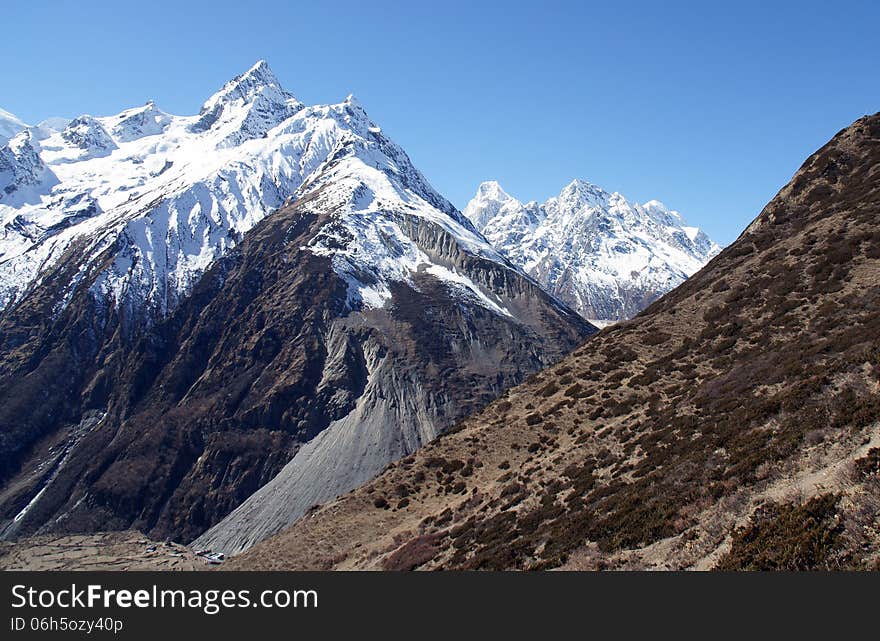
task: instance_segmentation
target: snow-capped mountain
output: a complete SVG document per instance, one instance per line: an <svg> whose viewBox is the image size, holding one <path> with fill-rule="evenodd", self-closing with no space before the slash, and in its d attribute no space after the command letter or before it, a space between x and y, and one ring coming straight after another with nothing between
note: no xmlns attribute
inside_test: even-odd
<svg viewBox="0 0 880 641"><path fill-rule="evenodd" d="M557 195L540 204L533 201L524 204L506 193L496 181L483 182L463 212L497 249L550 292L574 308L585 317L603 323L625 319L635 315L660 296L680 284L720 251L720 247L697 228L688 226L679 213L654 200L642 204L628 202L620 193L610 193L583 180L574 180Z"/></svg>
<svg viewBox="0 0 880 641"><path fill-rule="evenodd" d="M16 116L9 112L0 108L0 146L4 145L16 134L25 129L28 126Z"/></svg>
<svg viewBox="0 0 880 641"><path fill-rule="evenodd" d="M44 138L54 133L60 132L70 123L69 119L58 117L47 118L34 126L29 125L13 114L0 108L0 147L6 145L13 136L27 129L33 133L37 140Z"/></svg>
<svg viewBox="0 0 880 641"><path fill-rule="evenodd" d="M0 151L0 442L0 482L17 489L0 495L0 533L9 536L45 530L75 531L132 527L188 541L214 526L203 540L224 551L240 550L300 517L310 507L357 486L533 372L558 359L596 330L508 262L421 174L352 96L338 104L307 106L283 89L264 61L227 83L195 116L172 116L151 102L110 117L79 115L58 132L41 127L20 130Z"/></svg>
<svg viewBox="0 0 880 641"><path fill-rule="evenodd" d="M79 116L61 131L39 140L32 130L20 131L0 153L0 309L21 298L74 242L86 243L90 265L107 262L106 251L112 251L112 259L93 286L95 292L128 309L168 314L210 264L236 244L238 238L287 199L324 183L334 183L334 189L321 195L328 206L346 206L350 211L343 224L324 231L311 242L313 252L337 255L334 264L352 283L351 297L379 307L388 296L388 284L424 267L493 306L471 282L432 263L389 221L375 221L376 211L391 202L401 202L409 215L422 216L447 229L476 253L494 260L503 260L450 204L429 186L400 148L386 138L352 97L337 105L306 107L282 88L264 60L208 98L197 117L175 116L161 112L153 102L109 117ZM342 252L336 247L339 233L358 239ZM318 177L329 161L341 159L332 170ZM394 245L392 257L387 254L388 240Z"/></svg>
<svg viewBox="0 0 880 641"><path fill-rule="evenodd" d="M343 105L307 109L282 89L266 63L262 61L226 85L205 103L199 115L190 117L165 114L152 103L108 117L79 116L58 132L41 139L25 129L2 150L0 181L0 308L16 301L39 281L41 272L58 261L74 242L86 243L85 254L93 261L105 261L104 252L112 247L113 259L93 286L116 303L165 315L190 288L207 266L233 246L238 238L293 193L322 162L343 134L339 123L352 118Z"/></svg>

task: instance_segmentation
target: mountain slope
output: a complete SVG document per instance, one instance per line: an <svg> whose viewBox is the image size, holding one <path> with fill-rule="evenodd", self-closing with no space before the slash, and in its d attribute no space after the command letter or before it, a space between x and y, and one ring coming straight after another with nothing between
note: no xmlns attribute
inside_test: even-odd
<svg viewBox="0 0 880 641"><path fill-rule="evenodd" d="M26 124L13 114L0 108L0 147L6 144L8 140L27 127Z"/></svg>
<svg viewBox="0 0 880 641"><path fill-rule="evenodd" d="M549 291L587 318L608 322L632 317L699 269L721 249L697 228L687 226L678 212L672 211L657 201L641 204L629 202L618 193L611 194L594 185L575 179L559 195L539 204L533 201L525 204L508 195L496 181L483 182L463 212L495 247Z"/></svg>
<svg viewBox="0 0 880 641"><path fill-rule="evenodd" d="M336 105L306 107L283 89L262 61L223 87L193 118L165 115L151 103L109 118L78 117L61 132L43 138L26 131L36 159L58 182L31 181L27 200L0 206L5 223L0 264L8 297L0 319L0 509L5 538L40 532L83 532L134 527L156 536L192 541L270 481L278 502L259 503L259 518L211 534L231 549L243 548L292 522L310 507L357 486L539 368L555 361L595 330L500 256L429 183L352 98Z"/></svg>
<svg viewBox="0 0 880 641"><path fill-rule="evenodd" d="M313 512L284 533L231 560L230 568L614 568L831 569L880 567L880 343L880 182L880 113L856 121L812 156L737 240L693 277L632 320L604 330L553 367L544 370L362 488Z"/></svg>

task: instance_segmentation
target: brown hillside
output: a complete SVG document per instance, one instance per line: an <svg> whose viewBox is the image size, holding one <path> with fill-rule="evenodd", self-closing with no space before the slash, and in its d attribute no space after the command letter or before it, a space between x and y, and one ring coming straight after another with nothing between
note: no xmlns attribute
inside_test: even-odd
<svg viewBox="0 0 880 641"><path fill-rule="evenodd" d="M245 569L320 568L433 569L626 568L816 569L877 568L880 557L880 168L880 113L857 121L812 156L738 240L697 275L631 321L604 330L558 364L530 378L443 437L395 465L371 483L310 514L288 530L231 561L227 567Z"/></svg>

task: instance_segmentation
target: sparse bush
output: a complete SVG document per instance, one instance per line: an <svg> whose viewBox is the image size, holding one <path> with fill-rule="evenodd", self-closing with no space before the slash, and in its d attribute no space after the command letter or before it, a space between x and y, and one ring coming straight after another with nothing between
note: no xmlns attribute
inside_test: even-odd
<svg viewBox="0 0 880 641"><path fill-rule="evenodd" d="M395 551L383 561L382 565L385 570L396 571L412 571L434 558L439 550L439 542L442 537L438 534L429 534L413 538Z"/></svg>
<svg viewBox="0 0 880 641"><path fill-rule="evenodd" d="M869 478L874 477L880 479L880 448L875 447L869 450L866 456L855 461L855 468L858 474L865 478Z"/></svg>
<svg viewBox="0 0 880 641"><path fill-rule="evenodd" d="M671 339L671 335L661 331L655 331L648 334L642 338L642 343L646 345L653 346L664 344Z"/></svg>
<svg viewBox="0 0 880 641"><path fill-rule="evenodd" d="M838 495L826 494L811 499L804 505L785 504L781 505L772 504L758 509L753 515L750 524L734 533L731 549L719 562L715 569L724 570L780 570L795 571L829 569L839 569L841 565L848 565L848 560L843 557L842 526L837 515Z"/></svg>

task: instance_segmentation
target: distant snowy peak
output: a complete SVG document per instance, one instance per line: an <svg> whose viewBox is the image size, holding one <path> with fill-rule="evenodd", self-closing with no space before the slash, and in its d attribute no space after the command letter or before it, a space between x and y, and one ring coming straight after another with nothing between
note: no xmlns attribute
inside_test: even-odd
<svg viewBox="0 0 880 641"><path fill-rule="evenodd" d="M39 122L35 127L48 133L56 133L61 131L67 127L70 123L71 119L60 117L51 117Z"/></svg>
<svg viewBox="0 0 880 641"><path fill-rule="evenodd" d="M505 207L511 207L516 210L522 207L521 203L509 195L503 190L498 182L493 180L481 183L473 200L469 203L463 213L475 226L478 230L482 230L488 222L499 215Z"/></svg>
<svg viewBox="0 0 880 641"><path fill-rule="evenodd" d="M583 180L576 179L564 187L558 197L552 198L547 202L557 203L561 207L572 209L588 206L599 206L611 200L614 195L609 193L598 186Z"/></svg>
<svg viewBox="0 0 880 641"><path fill-rule="evenodd" d="M105 124L109 126L113 137L120 142L128 142L152 135L157 135L163 133L171 121L171 117L158 109L153 101L149 101L143 106L124 111L115 117L104 119Z"/></svg>
<svg viewBox="0 0 880 641"><path fill-rule="evenodd" d="M82 115L74 119L61 133L61 137L70 145L78 148L83 152L77 160L81 160L109 155L117 146L101 123L96 119L88 115Z"/></svg>
<svg viewBox="0 0 880 641"><path fill-rule="evenodd" d="M598 186L582 180L573 180L559 194L540 204L534 201L525 204L507 194L496 181L483 182L464 213L498 250L555 295L592 320L613 321L629 318L697 271L721 249L701 231L687 225L681 215L654 199L644 204L628 202L620 193L610 193Z"/></svg>
<svg viewBox="0 0 880 641"><path fill-rule="evenodd" d="M0 108L0 147L4 146L11 138L24 129L29 126L13 114Z"/></svg>
<svg viewBox="0 0 880 641"><path fill-rule="evenodd" d="M40 156L41 148L33 133L28 129L24 129L12 137L0 150L0 205L17 206L39 202L41 195L59 182L53 171L48 169ZM4 254L0 249L0 260Z"/></svg>

